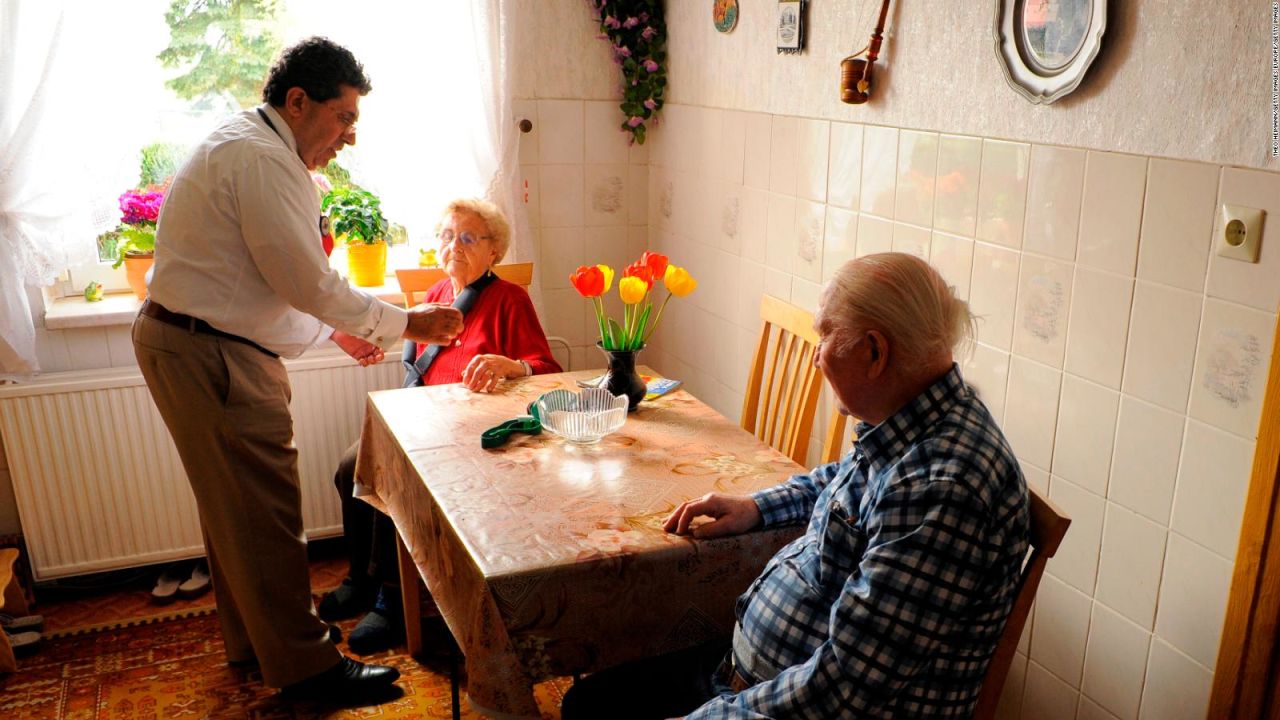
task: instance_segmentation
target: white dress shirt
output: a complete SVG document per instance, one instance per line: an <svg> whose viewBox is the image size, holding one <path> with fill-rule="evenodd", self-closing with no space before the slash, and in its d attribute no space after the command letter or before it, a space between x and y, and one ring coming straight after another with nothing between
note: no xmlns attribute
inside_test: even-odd
<svg viewBox="0 0 1280 720"><path fill-rule="evenodd" d="M275 132L263 122L256 109L248 109L231 118L199 144L176 175L164 201L157 230L155 269L149 288L150 297L169 310L202 319L217 329L247 338L284 357L296 357L331 336L333 327L387 349L399 340L407 325L406 311L355 290L327 264L319 232L320 202L315 184L296 151L296 141L286 121L267 104L261 108L275 126Z"/></svg>

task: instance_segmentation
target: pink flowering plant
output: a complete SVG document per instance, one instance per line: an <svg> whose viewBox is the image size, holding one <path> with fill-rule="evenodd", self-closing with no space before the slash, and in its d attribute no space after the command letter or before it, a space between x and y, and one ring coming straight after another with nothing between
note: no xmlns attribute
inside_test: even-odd
<svg viewBox="0 0 1280 720"><path fill-rule="evenodd" d="M663 104L663 95L667 82L665 45L667 37L661 0L588 0L599 20L602 33L599 37L610 42L612 53L623 74L623 99L620 106L624 116L621 128L631 134L633 142L643 144L646 136L646 123L654 118Z"/></svg>
<svg viewBox="0 0 1280 720"><path fill-rule="evenodd" d="M112 267L117 268L124 262L126 254L142 255L153 253L155 249L155 237L157 221L164 195L162 190L147 189L127 191L119 197L119 206L122 213L121 224L116 232L120 238L115 250L116 260Z"/></svg>

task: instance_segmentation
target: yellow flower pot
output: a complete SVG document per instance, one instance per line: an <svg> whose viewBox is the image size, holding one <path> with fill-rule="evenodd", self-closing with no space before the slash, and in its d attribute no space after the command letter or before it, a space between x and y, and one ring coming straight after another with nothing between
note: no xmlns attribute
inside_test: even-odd
<svg viewBox="0 0 1280 720"><path fill-rule="evenodd" d="M127 281L132 291L139 300L145 299L147 294L145 275L154 263L154 253L140 254L126 253L124 261Z"/></svg>
<svg viewBox="0 0 1280 720"><path fill-rule="evenodd" d="M346 244L349 276L355 285L363 287L374 287L383 285L385 280L387 246L385 242L380 242L372 244L357 243Z"/></svg>

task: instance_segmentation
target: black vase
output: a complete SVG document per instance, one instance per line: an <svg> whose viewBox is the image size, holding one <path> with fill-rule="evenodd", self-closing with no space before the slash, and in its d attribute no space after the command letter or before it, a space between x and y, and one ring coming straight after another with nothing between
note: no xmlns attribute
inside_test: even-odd
<svg viewBox="0 0 1280 720"><path fill-rule="evenodd" d="M646 384L636 371L635 366L636 355L643 346L638 350L618 351L604 349L601 344L596 344L608 358L608 367L601 386L617 396L624 395L629 399L628 411L635 411L647 392Z"/></svg>

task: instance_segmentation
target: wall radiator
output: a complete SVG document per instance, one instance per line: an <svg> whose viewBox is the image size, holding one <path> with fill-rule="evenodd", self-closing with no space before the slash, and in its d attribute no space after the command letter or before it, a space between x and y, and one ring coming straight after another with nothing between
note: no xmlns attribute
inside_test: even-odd
<svg viewBox="0 0 1280 720"><path fill-rule="evenodd" d="M136 367L98 371L49 374L30 384L0 386L0 429L34 575L39 580L182 559L204 554L195 502L173 444ZM301 476L304 519L308 538L336 535L342 532L340 506L331 479L338 460L358 435L367 392L398 387L403 378L398 351L387 353L388 360L376 367L362 369L344 355L321 351L287 363L293 391L292 405Z"/></svg>

